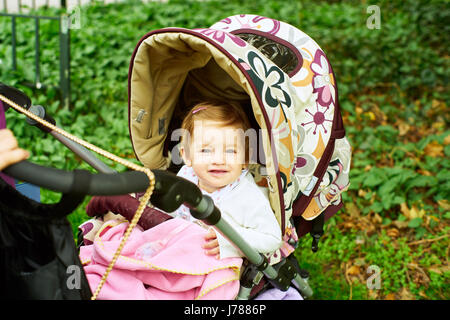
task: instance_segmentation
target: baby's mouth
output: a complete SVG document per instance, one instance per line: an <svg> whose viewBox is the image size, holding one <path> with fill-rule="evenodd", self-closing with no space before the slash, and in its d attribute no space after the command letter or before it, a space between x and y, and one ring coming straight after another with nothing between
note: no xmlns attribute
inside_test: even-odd
<svg viewBox="0 0 450 320"><path fill-rule="evenodd" d="M212 175L216 176L220 176L226 174L227 172L226 170L214 169L212 170L208 170L208 172Z"/></svg>

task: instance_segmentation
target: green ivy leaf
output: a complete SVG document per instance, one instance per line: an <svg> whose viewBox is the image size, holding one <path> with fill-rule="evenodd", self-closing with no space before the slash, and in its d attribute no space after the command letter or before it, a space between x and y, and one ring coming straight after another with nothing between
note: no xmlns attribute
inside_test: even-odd
<svg viewBox="0 0 450 320"><path fill-rule="evenodd" d="M408 224L408 227L413 228L417 228L421 225L423 221L422 218L416 218L412 219Z"/></svg>

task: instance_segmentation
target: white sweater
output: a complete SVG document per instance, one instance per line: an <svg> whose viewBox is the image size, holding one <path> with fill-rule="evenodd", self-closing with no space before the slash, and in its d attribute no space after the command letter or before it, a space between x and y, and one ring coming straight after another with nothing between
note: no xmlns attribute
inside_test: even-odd
<svg viewBox="0 0 450 320"><path fill-rule="evenodd" d="M257 185L254 180L252 175L245 169L237 180L221 189L211 193L202 190L202 193L211 197L216 205L220 210L223 218L240 234L247 243L257 251L261 253L271 253L279 249L282 243L280 227L272 210L268 199L261 189ZM220 258L235 257L241 257L244 255L221 234L216 231L220 252ZM198 178L191 167L183 166L180 170L177 175L186 179L198 185ZM170 214L175 217L180 217L189 220L194 221L196 219L191 216L188 208L183 205L180 208Z"/></svg>

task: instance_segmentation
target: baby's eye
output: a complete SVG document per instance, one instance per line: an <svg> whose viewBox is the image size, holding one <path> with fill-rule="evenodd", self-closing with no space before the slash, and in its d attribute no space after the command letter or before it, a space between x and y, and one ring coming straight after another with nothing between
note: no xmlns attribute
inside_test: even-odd
<svg viewBox="0 0 450 320"><path fill-rule="evenodd" d="M207 148L203 148L199 151L202 153L210 153L211 151L212 150Z"/></svg>
<svg viewBox="0 0 450 320"><path fill-rule="evenodd" d="M232 148L228 149L226 149L226 153L235 154L236 153L236 149Z"/></svg>

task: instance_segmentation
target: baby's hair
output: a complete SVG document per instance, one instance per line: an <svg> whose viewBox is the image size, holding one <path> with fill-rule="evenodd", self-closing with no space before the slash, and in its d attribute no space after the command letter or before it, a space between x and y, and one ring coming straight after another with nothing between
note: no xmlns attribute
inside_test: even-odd
<svg viewBox="0 0 450 320"><path fill-rule="evenodd" d="M251 126L247 116L240 105L232 102L218 101L211 100L213 101L205 101L197 104L189 110L184 119L181 126L186 131L182 138L182 144L188 140L185 135L189 135L193 138L194 128L194 123L197 121L207 120L219 122L223 127L228 126L233 126L246 132ZM246 157L248 160L248 155Z"/></svg>
<svg viewBox="0 0 450 320"><path fill-rule="evenodd" d="M234 126L241 128L245 131L251 128L250 123L245 113L240 106L232 102L210 101L204 101L191 108L183 120L181 127L186 130L192 135L194 127L194 122L198 120L208 120L220 122L224 126Z"/></svg>

